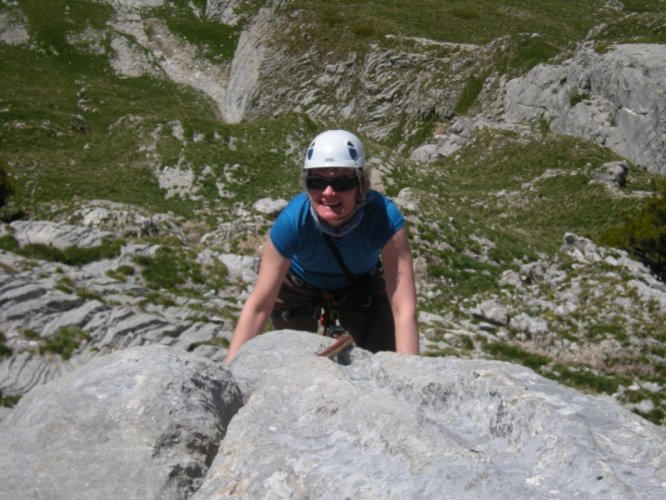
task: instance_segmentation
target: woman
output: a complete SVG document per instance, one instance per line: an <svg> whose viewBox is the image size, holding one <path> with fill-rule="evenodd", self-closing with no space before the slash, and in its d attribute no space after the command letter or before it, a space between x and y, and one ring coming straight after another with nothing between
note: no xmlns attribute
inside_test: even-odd
<svg viewBox="0 0 666 500"><path fill-rule="evenodd" d="M364 147L358 137L345 130L330 130L317 135L307 150L302 177L306 191L296 196L282 212L271 229L262 257L255 288L244 305L234 332L225 363L229 364L244 343L260 333L270 318L274 328L316 331L322 291L333 292L338 308L340 322L354 338L355 344L372 352L387 350L418 355L419 347L416 314L416 296L411 255L403 217L393 203L384 196L370 188L369 173L365 167Z"/></svg>

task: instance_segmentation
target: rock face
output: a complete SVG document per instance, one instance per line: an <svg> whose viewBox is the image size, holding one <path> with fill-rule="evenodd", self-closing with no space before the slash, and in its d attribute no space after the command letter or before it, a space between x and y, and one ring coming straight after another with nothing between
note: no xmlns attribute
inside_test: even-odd
<svg viewBox="0 0 666 500"><path fill-rule="evenodd" d="M584 137L606 146L620 155L655 172L666 173L666 67L666 45L650 44L613 45L607 52L599 53L587 45L582 46L572 59L560 65L538 65L525 76L508 82L504 98L505 118L509 121L538 120L543 119L549 122L552 131Z"/></svg>
<svg viewBox="0 0 666 500"><path fill-rule="evenodd" d="M0 497L18 499L40 497L51 498L437 498L445 491L451 498L544 498L550 496L596 498L663 498L666 491L666 431L632 414L610 400L587 396L538 376L529 369L494 361L415 357L355 349L339 364L314 354L332 340L303 332L281 331L265 334L244 345L228 372L201 358L164 347L134 348L98 358L77 371L31 391L0 426L1 468Z"/></svg>
<svg viewBox="0 0 666 500"><path fill-rule="evenodd" d="M226 94L227 70L225 65L217 66L197 56L197 48L171 33L164 22L154 18L143 18L135 12L127 14L120 10L111 26L116 30L111 44L115 54L111 64L120 76L137 77L147 74L152 75L163 73L171 80L202 92L216 103L218 116L224 121L228 121L226 108L224 103Z"/></svg>
<svg viewBox="0 0 666 500"><path fill-rule="evenodd" d="M0 427L1 469L0 495L4 498L146 498L176 499L187 497L199 487L226 431L227 424L241 405L240 393L229 372L204 359L162 347L146 347L121 351L96 359L75 372L35 389L21 401Z"/></svg>
<svg viewBox="0 0 666 500"><path fill-rule="evenodd" d="M587 396L560 386L526 369L505 363L444 358L430 359L386 353L354 357L346 367L309 355L319 347L316 337L298 333L277 332L267 334L246 345L230 368L242 387L247 404L233 420L207 479L194 498L397 498L436 498L444 492L451 498L543 498L551 495L614 498L638 497L657 498L666 494L666 451L664 430L648 424L609 401Z"/></svg>
<svg viewBox="0 0 666 500"><path fill-rule="evenodd" d="M225 103L227 111L227 121L231 123L239 123L246 115L247 109L252 105L258 91L259 79L261 75L260 69L266 59L271 59L273 54L270 50L270 40L273 34L274 12L266 8L260 10L250 27L242 32L238 44L230 69Z"/></svg>

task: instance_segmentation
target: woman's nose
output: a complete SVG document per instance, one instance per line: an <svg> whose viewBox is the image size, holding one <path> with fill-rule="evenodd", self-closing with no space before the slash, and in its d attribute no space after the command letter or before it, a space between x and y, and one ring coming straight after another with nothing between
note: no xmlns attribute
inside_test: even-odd
<svg viewBox="0 0 666 500"><path fill-rule="evenodd" d="M335 194L335 190L333 189L332 185L328 184L322 193L330 196L330 195Z"/></svg>

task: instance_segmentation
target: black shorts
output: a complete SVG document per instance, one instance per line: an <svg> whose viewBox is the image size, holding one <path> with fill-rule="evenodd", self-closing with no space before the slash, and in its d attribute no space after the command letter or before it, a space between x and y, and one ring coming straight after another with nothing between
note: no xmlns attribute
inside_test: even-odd
<svg viewBox="0 0 666 500"><path fill-rule="evenodd" d="M395 335L392 311L386 293L382 270L371 276L367 276L356 285L349 288L332 292L338 311L340 323L353 337L356 345L372 352L385 351L395 351ZM274 329L290 329L317 332L321 312L322 292L306 283L290 271L285 277L275 304L271 320Z"/></svg>

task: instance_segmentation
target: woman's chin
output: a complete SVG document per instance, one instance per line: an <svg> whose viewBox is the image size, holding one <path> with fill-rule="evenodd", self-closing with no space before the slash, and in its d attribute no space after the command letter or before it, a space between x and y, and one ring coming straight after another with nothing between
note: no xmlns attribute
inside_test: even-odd
<svg viewBox="0 0 666 500"><path fill-rule="evenodd" d="M343 224L346 220L346 216L347 214L343 211L328 208L324 210L318 211L318 215L320 220L333 227L336 227Z"/></svg>

